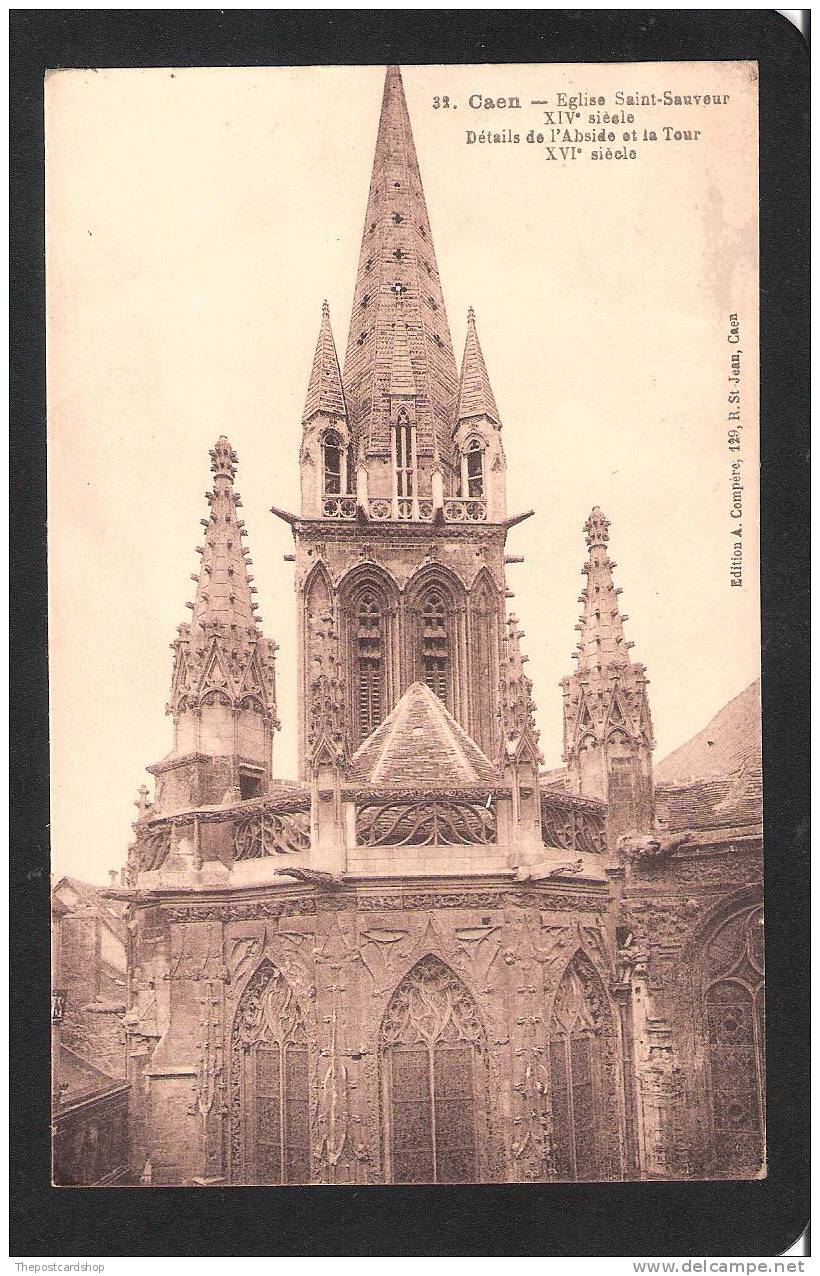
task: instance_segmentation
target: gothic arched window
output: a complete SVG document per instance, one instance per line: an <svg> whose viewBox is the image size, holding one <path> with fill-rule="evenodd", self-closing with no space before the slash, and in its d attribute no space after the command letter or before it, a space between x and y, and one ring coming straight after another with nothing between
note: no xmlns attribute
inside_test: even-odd
<svg viewBox="0 0 820 1276"><path fill-rule="evenodd" d="M414 471L412 426L407 412L403 407L397 417L395 427L395 452L397 483L397 494L399 498L411 498L414 494Z"/></svg>
<svg viewBox="0 0 820 1276"><path fill-rule="evenodd" d="M469 440L464 451L463 466L463 496L472 499L481 499L484 495L484 459L483 448L481 440L474 437Z"/></svg>
<svg viewBox="0 0 820 1276"><path fill-rule="evenodd" d="M556 1175L559 1179L581 1181L614 1178L617 1174L610 1142L613 1122L612 1051L612 1024L602 984L589 959L579 951L565 972L556 994L549 1032L549 1052L553 1155Z"/></svg>
<svg viewBox="0 0 820 1276"><path fill-rule="evenodd" d="M341 437L335 430L329 430L324 433L322 443L323 465L323 489L325 495L342 495L343 483L343 459L344 451Z"/></svg>
<svg viewBox="0 0 820 1276"><path fill-rule="evenodd" d="M721 1175L751 1176L759 1172L764 1162L765 1097L764 1076L764 958L762 909L758 907L736 913L720 926L704 953L705 984L704 1003L708 1050L708 1070L712 1148L712 1171Z"/></svg>
<svg viewBox="0 0 820 1276"><path fill-rule="evenodd" d="M433 588L425 596L421 609L422 670L424 682L446 704L448 700L449 680L449 647L447 598L441 590Z"/></svg>
<svg viewBox="0 0 820 1276"><path fill-rule="evenodd" d="M234 1129L235 1181L261 1185L308 1183L310 1179L310 1146L308 1057L307 1038L302 1014L290 986L272 962L265 960L252 977L242 997L235 1019L232 1042L233 1092L235 1096Z"/></svg>
<svg viewBox="0 0 820 1276"><path fill-rule="evenodd" d="M396 1183L462 1183L479 1181L479 1150L486 1142L488 1093L486 1037L473 1001L464 985L443 962L429 955L412 968L394 994L383 1018L380 1037L385 1144L389 1181Z"/></svg>
<svg viewBox="0 0 820 1276"><path fill-rule="evenodd" d="M384 715L383 617L380 600L373 590L367 589L359 595L355 612L356 637L355 644L356 708L358 720L358 741L363 740L372 733L381 722Z"/></svg>

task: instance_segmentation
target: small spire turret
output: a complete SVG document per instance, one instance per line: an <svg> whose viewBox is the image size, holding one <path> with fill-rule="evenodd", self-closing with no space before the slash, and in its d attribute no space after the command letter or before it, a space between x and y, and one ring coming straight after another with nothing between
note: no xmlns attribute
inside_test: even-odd
<svg viewBox="0 0 820 1276"><path fill-rule="evenodd" d="M477 332L474 309L470 306L467 316L467 330L452 429L460 494L463 498L485 501L487 521L500 522L506 517L506 464L500 436L501 422Z"/></svg>
<svg viewBox="0 0 820 1276"><path fill-rule="evenodd" d="M264 792L271 777L272 734L277 729L274 663L276 644L262 636L246 546L242 542L246 528L236 512L242 501L234 486L238 456L223 434L210 451L213 484L206 496L210 510L204 544L198 548L201 559L190 621L179 625L175 642L171 694L166 710L175 720L174 748L166 760L147 769L157 776L157 813L180 807L214 803ZM173 782L165 783L166 772L173 774Z"/></svg>
<svg viewBox="0 0 820 1276"><path fill-rule="evenodd" d="M612 573L616 565L608 553L610 522L596 505L583 526L589 555L582 569L587 581L578 599L584 607L576 627L579 636L573 656L577 663L574 673L563 679L564 707L564 756L575 791L609 801L610 840L628 831L648 831L654 822L654 808L651 754L654 744L644 665L631 660L632 643L625 638L623 624L627 617L621 613Z"/></svg>

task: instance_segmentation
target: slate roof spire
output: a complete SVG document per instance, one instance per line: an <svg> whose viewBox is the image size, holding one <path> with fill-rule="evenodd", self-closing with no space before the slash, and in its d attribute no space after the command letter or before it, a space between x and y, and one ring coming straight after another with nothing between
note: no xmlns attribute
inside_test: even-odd
<svg viewBox="0 0 820 1276"><path fill-rule="evenodd" d="M325 299L322 308L322 318L307 391L302 423L306 426L317 413L324 413L330 416L346 417L346 407L339 364L331 325L329 306Z"/></svg>
<svg viewBox="0 0 820 1276"><path fill-rule="evenodd" d="M344 392L355 444L362 437L367 455L390 455L390 396L396 325L404 325L416 397L416 426L419 456L433 456L436 442L442 454L448 450L453 402L457 391L456 368L423 189L399 67L387 68L343 373Z"/></svg>
<svg viewBox="0 0 820 1276"><path fill-rule="evenodd" d="M477 333L474 310L470 306L467 317L467 332L461 369L454 425L474 417L485 417L500 428L500 418L488 375L484 358Z"/></svg>

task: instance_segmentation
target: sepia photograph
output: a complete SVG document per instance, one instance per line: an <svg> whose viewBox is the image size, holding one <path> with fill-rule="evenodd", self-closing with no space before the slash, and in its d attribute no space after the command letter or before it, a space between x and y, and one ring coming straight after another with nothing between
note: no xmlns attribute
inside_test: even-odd
<svg viewBox="0 0 820 1276"><path fill-rule="evenodd" d="M52 1182L56 1187L233 1187L602 1183L766 1178L761 706L758 189L758 64L752 60L54 69L45 78L52 977Z"/></svg>

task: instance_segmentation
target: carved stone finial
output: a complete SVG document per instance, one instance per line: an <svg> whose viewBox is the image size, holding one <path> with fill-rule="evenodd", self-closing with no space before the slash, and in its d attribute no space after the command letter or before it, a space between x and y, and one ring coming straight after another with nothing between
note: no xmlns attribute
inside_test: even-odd
<svg viewBox="0 0 820 1276"><path fill-rule="evenodd" d="M584 526L587 545L590 550L595 547L604 547L609 539L608 529L611 524L599 507L594 506Z"/></svg>
<svg viewBox="0 0 820 1276"><path fill-rule="evenodd" d="M227 478L232 482L235 476L238 457L226 437L222 435L210 451L211 461L211 468L215 476Z"/></svg>

